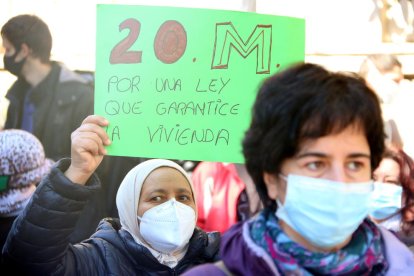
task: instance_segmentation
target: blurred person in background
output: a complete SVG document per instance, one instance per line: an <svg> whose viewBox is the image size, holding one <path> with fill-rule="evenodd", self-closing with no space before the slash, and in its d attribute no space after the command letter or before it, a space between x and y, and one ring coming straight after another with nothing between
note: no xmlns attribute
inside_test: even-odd
<svg viewBox="0 0 414 276"><path fill-rule="evenodd" d="M222 234L237 222L246 220L258 213L262 209L262 205L253 182L246 169L243 164L239 164L216 162L207 162L203 161L197 165L192 174L192 179L195 191L197 195L197 202L198 216L197 225L206 231L220 231Z"/></svg>
<svg viewBox="0 0 414 276"><path fill-rule="evenodd" d="M414 100L414 84L408 80L404 78L403 67L397 56L392 54L373 54L367 56L361 64L359 74L366 80L368 85L376 92L380 100L383 113L383 118L385 123L386 141L387 146L397 149L402 149L411 155L414 155L414 136L412 130L410 119L407 119L413 117L411 104Z"/></svg>
<svg viewBox="0 0 414 276"><path fill-rule="evenodd" d="M246 167L255 184L265 209L250 220L234 225L223 235L220 250L221 261L214 264L201 265L188 271L183 275L397 275L411 275L414 270L414 255L395 235L368 219L371 198L374 188L372 173L381 160L384 149L384 128L378 98L362 79L353 75L331 72L315 64L297 64L269 78L262 83L253 106L251 123L245 134L242 146Z"/></svg>
<svg viewBox="0 0 414 276"><path fill-rule="evenodd" d="M93 173L102 161L106 152L104 147L111 143L103 128L110 123L102 117L93 115L87 117L82 124L72 135L72 152L71 159L61 159L39 185L32 200L13 225L3 250L3 257L8 268L21 270L32 275L179 275L192 266L217 260L220 240L220 233L207 233L196 227L197 214L195 194L189 177L183 168L171 160L153 159L140 163L127 174L119 187L116 198L120 219L102 219L96 232L89 239L77 244L69 244L69 237L83 208L87 208L86 202L101 186L99 178Z"/></svg>
<svg viewBox="0 0 414 276"><path fill-rule="evenodd" d="M2 44L5 50L3 60L5 70L18 77L16 81L8 91L5 97L10 101L4 128L22 129L34 134L42 142L47 157L55 160L70 156L70 135L80 124L85 117L93 113L93 90L81 76L68 69L63 65L50 60L52 45L52 37L48 26L38 16L25 14L16 16L7 21L1 29Z"/></svg>
<svg viewBox="0 0 414 276"><path fill-rule="evenodd" d="M40 141L44 148L46 157L55 161L70 156L70 135L80 124L87 115L93 114L93 86L88 84L87 80L80 75L70 70L61 63L51 60L52 38L48 25L40 18L35 15L22 14L11 18L1 28L2 45L5 50L3 60L5 69L18 78L6 94L9 104L4 129L22 129L34 134ZM108 208L107 197L115 198L117 186L113 189L109 183L103 190L90 200L90 208L86 208L71 239L72 242L77 242L89 237L93 233L101 218L108 215L107 210L113 207L112 199ZM104 173L109 166L105 162L101 168L101 177L105 179Z"/></svg>
<svg viewBox="0 0 414 276"><path fill-rule="evenodd" d="M372 210L370 214L371 219L388 229L392 231L412 250L414 250L414 161L404 151L399 150L387 149L379 165L375 170L373 174L373 178L375 182L375 187L372 204Z"/></svg>
<svg viewBox="0 0 414 276"><path fill-rule="evenodd" d="M387 104L391 103L393 99L398 92L398 85L403 81L404 77L402 69L402 64L395 55L389 54L373 54L367 56L363 61L360 67L359 73L367 82L372 89L378 94L381 103Z"/></svg>
<svg viewBox="0 0 414 276"><path fill-rule="evenodd" d="M40 181L50 170L53 163L52 160L46 158L43 147L39 140L29 132L21 130L12 129L10 130L4 130L0 131L0 249L3 247L9 231L15 218L21 213L29 201L37 186Z"/></svg>

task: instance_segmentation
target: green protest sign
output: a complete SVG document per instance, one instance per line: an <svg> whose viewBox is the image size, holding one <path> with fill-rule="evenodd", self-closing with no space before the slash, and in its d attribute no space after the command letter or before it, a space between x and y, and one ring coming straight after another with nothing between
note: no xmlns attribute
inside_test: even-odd
<svg viewBox="0 0 414 276"><path fill-rule="evenodd" d="M250 122L251 110L259 85L264 79L290 64L304 60L305 34L305 23L303 19L243 12L165 7L114 5L97 5L97 16L95 102L95 113L106 117L110 122L107 132L113 143L107 148L110 155L193 160L201 160L243 163L241 144L244 133Z"/></svg>

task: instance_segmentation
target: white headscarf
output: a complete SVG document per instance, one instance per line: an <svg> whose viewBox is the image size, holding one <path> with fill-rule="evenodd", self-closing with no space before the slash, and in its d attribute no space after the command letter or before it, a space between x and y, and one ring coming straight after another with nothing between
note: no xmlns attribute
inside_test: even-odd
<svg viewBox="0 0 414 276"><path fill-rule="evenodd" d="M172 254L167 254L157 251L148 245L140 234L140 232L137 217L137 212L141 190L145 180L151 172L160 167L170 167L175 169L182 173L186 178L190 186L193 196L194 202L196 202L192 183L190 178L184 169L176 163L172 161L163 159L152 159L139 164L129 171L122 182L118 190L116 198L116 203L122 228L129 232L137 243L146 247L159 262L172 268L176 266L179 261L183 258L187 250L188 246Z"/></svg>

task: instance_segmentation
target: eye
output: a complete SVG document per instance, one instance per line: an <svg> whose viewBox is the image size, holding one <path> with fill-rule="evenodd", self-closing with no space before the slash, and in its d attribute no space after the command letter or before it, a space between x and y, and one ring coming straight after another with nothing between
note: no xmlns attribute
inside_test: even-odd
<svg viewBox="0 0 414 276"><path fill-rule="evenodd" d="M352 161L347 163L347 168L352 171L358 171L362 169L363 167L364 169L365 164L363 162L357 161Z"/></svg>
<svg viewBox="0 0 414 276"><path fill-rule="evenodd" d="M321 161L311 161L313 162L309 162L305 164L306 168L312 171L317 171L322 169L325 168L325 163Z"/></svg>
<svg viewBox="0 0 414 276"><path fill-rule="evenodd" d="M180 195L177 197L177 201L178 200L182 202L191 200L191 198L187 195Z"/></svg>
<svg viewBox="0 0 414 276"><path fill-rule="evenodd" d="M154 202L158 202L162 201L162 197L160 196L155 196L151 198L151 201Z"/></svg>
<svg viewBox="0 0 414 276"><path fill-rule="evenodd" d="M384 182L387 183L396 185L400 185L400 181L399 183L398 178L386 178Z"/></svg>

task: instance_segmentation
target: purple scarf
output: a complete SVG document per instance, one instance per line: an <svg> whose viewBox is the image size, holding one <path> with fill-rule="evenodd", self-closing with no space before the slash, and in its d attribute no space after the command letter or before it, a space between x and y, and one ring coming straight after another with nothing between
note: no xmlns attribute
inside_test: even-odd
<svg viewBox="0 0 414 276"><path fill-rule="evenodd" d="M379 230L375 224L369 220L365 220L354 233L351 240L348 245L336 252L324 253L310 251L290 239L282 230L274 213L268 210L263 210L251 226L250 231L253 241L258 245L265 249L272 258L279 271L284 275L373 275L384 275L388 268L388 264L385 257L381 235Z"/></svg>

